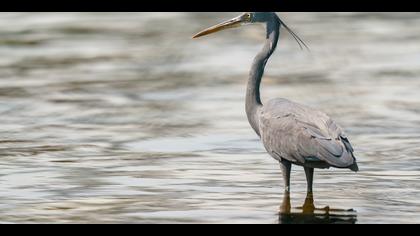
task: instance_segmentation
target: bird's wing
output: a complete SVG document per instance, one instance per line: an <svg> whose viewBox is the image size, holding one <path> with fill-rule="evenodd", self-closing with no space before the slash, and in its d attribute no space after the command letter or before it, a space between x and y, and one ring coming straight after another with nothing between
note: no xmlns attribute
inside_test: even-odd
<svg viewBox="0 0 420 236"><path fill-rule="evenodd" d="M335 167L347 167L353 164L354 158L352 153L353 149L350 143L340 127L330 118L325 114L298 104L288 104L283 103L269 107L262 112L260 118L260 131L262 131L261 137L266 148L273 155L295 162L303 163L311 161L323 161Z"/></svg>

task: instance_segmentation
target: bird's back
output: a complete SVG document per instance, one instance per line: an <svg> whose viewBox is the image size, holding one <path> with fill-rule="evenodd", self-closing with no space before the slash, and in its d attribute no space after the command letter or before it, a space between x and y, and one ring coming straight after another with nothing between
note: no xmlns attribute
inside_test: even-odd
<svg viewBox="0 0 420 236"><path fill-rule="evenodd" d="M274 158L279 159L283 158L297 164L324 168L331 166L341 168L348 168L357 171L357 165L353 153L353 149L342 129L326 114L318 110L284 99L272 99L261 110L259 116L259 129L262 140L266 149Z"/></svg>

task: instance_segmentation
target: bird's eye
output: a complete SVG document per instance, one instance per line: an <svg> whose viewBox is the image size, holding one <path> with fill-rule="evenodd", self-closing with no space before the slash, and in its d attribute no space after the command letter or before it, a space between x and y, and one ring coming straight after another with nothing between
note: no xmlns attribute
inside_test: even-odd
<svg viewBox="0 0 420 236"><path fill-rule="evenodd" d="M246 15L245 15L248 21L252 20L251 19L251 13L246 13Z"/></svg>

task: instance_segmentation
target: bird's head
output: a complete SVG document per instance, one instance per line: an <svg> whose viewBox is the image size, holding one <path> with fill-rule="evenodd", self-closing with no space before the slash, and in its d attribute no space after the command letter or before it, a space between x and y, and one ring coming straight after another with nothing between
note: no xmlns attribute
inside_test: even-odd
<svg viewBox="0 0 420 236"><path fill-rule="evenodd" d="M301 48L303 44L307 49L309 49L303 41L278 17L276 13L272 12L246 12L234 18L213 26L206 29L200 32L193 36L193 38L197 38L227 29L239 27L243 25L257 23L266 23L271 21L275 21L279 23L279 26L283 26L294 38Z"/></svg>

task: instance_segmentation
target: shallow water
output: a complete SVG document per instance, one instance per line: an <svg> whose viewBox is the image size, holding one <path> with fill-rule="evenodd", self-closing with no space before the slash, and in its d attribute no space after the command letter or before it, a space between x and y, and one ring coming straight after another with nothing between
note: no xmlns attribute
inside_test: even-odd
<svg viewBox="0 0 420 236"><path fill-rule="evenodd" d="M244 98L247 73L253 57L260 49L264 30L259 26L248 26L193 41L190 37L199 30L233 16L238 13L0 13L0 106L0 223L185 223L280 223L301 222L301 207L305 200L306 183L303 170L295 166L292 173L291 213L285 216L277 214L283 198L281 175L278 164L267 154L247 122L244 107ZM277 51L269 61L262 87L263 101L273 97L285 97L323 110L344 127L356 151L360 172L332 169L315 171L315 207L324 209L309 217L326 223L343 221L353 223L420 223L420 42L420 13L281 13L282 18L310 45L311 53L301 51L289 35L283 32ZM330 207L330 213L325 213L325 205Z"/></svg>

